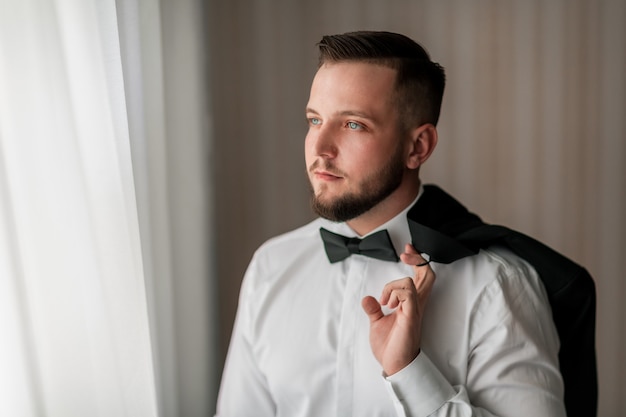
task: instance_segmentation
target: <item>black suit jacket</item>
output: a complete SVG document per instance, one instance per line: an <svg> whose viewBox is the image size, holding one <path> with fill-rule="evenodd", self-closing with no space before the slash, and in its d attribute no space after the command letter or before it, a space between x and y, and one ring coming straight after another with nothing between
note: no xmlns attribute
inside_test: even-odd
<svg viewBox="0 0 626 417"><path fill-rule="evenodd" d="M419 251L430 254L432 261L446 263L477 253L480 249L495 245L503 245L534 266L546 289L560 340L559 363L565 386L565 406L569 417L588 417L597 415L597 378L595 344L595 319L596 301L594 281L587 270L533 238L505 227L485 224L478 216L470 212L452 197L434 185L426 185L423 194L407 215L414 247Z"/></svg>

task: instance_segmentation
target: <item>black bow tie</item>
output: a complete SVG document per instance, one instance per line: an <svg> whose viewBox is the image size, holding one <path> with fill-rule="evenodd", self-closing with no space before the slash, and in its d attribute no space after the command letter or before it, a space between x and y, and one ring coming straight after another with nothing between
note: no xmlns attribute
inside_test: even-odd
<svg viewBox="0 0 626 417"><path fill-rule="evenodd" d="M320 227L320 232L329 261L332 263L338 262L348 257L352 254L358 254L382 260L396 262L399 260L392 243L387 230L382 230L366 237L362 239L356 238L349 238L329 231Z"/></svg>

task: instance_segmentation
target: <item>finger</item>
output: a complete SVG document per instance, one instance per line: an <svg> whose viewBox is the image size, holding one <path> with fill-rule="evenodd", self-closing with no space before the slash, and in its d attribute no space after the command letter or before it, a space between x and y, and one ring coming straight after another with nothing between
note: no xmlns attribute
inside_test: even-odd
<svg viewBox="0 0 626 417"><path fill-rule="evenodd" d="M378 320L383 317L384 317L384 313L382 311L381 306L375 298L371 296L367 296L362 299L362 307L364 311L368 316L370 320L370 322L374 322Z"/></svg>
<svg viewBox="0 0 626 417"><path fill-rule="evenodd" d="M416 266L423 266L428 264L429 262L421 256L419 252L410 244L405 244L405 252L400 256L402 261L407 265Z"/></svg>
<svg viewBox="0 0 626 417"><path fill-rule="evenodd" d="M415 273L414 280L416 288L419 294L428 293L434 284L435 276L434 272L429 264L415 249L412 245L408 244L405 247L405 252L400 256L403 262L412 266Z"/></svg>
<svg viewBox="0 0 626 417"><path fill-rule="evenodd" d="M420 306L424 306L430 296L430 294L434 285L435 277L434 273L431 271L420 278L416 278L416 291Z"/></svg>
<svg viewBox="0 0 626 417"><path fill-rule="evenodd" d="M420 311L419 306L420 302L415 287L411 290L405 289L399 289L393 290L385 307L400 313L404 317L413 317Z"/></svg>
<svg viewBox="0 0 626 417"><path fill-rule="evenodd" d="M400 305L401 303L409 300L413 298L416 293L414 289L413 291L406 289L397 289L392 291L388 301L386 305L390 308L394 309Z"/></svg>
<svg viewBox="0 0 626 417"><path fill-rule="evenodd" d="M390 295L389 298L388 302L386 303L387 307L391 308L392 309L396 308L399 304L400 303L400 299L399 290L393 290Z"/></svg>
<svg viewBox="0 0 626 417"><path fill-rule="evenodd" d="M388 305L391 297L394 291L399 290L404 290L415 291L415 283L411 278L407 277L392 281L385 285L382 292L380 300L380 305Z"/></svg>

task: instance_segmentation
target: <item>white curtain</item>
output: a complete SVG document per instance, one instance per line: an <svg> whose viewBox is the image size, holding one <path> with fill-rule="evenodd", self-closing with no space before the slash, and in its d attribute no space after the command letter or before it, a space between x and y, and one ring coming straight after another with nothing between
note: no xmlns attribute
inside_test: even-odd
<svg viewBox="0 0 626 417"><path fill-rule="evenodd" d="M212 231L212 188L209 166L211 151L209 142L211 121L208 108L208 93L206 75L205 19L202 0L117 0L124 77L132 156L151 329L160 416L204 417L213 414L219 372L214 335L217 324L214 311L216 295L213 278L214 253Z"/></svg>
<svg viewBox="0 0 626 417"><path fill-rule="evenodd" d="M133 178L115 5L114 1L80 0L0 0L0 394L0 416L39 416L157 416L157 407L145 288Z"/></svg>

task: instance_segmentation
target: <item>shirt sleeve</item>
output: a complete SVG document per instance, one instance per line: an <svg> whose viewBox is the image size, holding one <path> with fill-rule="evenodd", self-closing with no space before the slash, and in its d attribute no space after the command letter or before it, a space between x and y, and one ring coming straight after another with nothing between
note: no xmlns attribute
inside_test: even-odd
<svg viewBox="0 0 626 417"><path fill-rule="evenodd" d="M469 322L470 347L465 381L457 385L452 385L429 358L427 352L422 351L414 361L401 371L385 379L399 416L415 417L428 416L440 416L565 417L562 380L558 367L558 338L545 292L533 268L507 268L504 274L485 287L476 301Z"/></svg>
<svg viewBox="0 0 626 417"><path fill-rule="evenodd" d="M247 272L242 285L239 306L221 382L217 405L216 417L251 417L274 416L277 410L270 394L266 379L255 361L249 340L251 321L251 304L248 295L251 291L249 284L253 279L254 267L252 263Z"/></svg>

